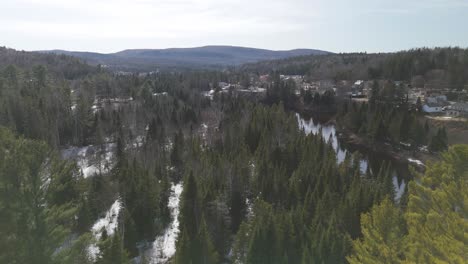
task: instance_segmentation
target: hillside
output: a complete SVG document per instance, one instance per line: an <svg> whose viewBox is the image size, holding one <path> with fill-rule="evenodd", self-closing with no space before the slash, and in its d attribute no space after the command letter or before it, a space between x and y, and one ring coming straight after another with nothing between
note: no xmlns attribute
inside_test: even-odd
<svg viewBox="0 0 468 264"><path fill-rule="evenodd" d="M425 83L428 87L439 88L463 89L467 85L468 63L468 49L456 48L447 47L449 48L433 48L435 49L423 48L415 49L393 53L354 53L332 54L321 56L304 56L275 60L265 61L243 65L241 69L246 72L253 72L265 74L276 70L282 74L300 75L304 75L311 79L319 80L322 79L347 80L370 79L386 79L407 81L411 81L417 86L424 86Z"/></svg>
<svg viewBox="0 0 468 264"><path fill-rule="evenodd" d="M214 68L220 66L231 66L257 62L267 60L282 59L296 56L329 54L329 52L319 50L307 49L299 49L284 51L280 51L230 46L204 46L206 47L186 48L154 49L133 49L107 54L88 52L78 52L58 50L42 51L40 52L71 55L82 59L91 64L99 64L106 65L115 70L134 71L150 71L159 68L179 68Z"/></svg>
<svg viewBox="0 0 468 264"><path fill-rule="evenodd" d="M65 54L46 54L31 52L21 51L4 47L0 47L0 70L7 66L14 65L15 67L22 68L26 70L30 70L39 65L47 67L48 71L58 77L68 79L72 79L83 76L93 72L96 72L97 68L89 65L74 57L68 56Z"/></svg>

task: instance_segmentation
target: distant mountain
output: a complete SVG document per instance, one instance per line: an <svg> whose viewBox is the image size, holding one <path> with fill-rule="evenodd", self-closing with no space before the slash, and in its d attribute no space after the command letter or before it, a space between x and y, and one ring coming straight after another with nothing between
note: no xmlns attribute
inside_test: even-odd
<svg viewBox="0 0 468 264"><path fill-rule="evenodd" d="M71 55L82 59L91 64L101 64L117 70L139 71L144 70L154 70L158 68L212 68L220 66L232 66L268 60L281 59L292 57L310 55L320 55L331 54L326 51L310 49L299 49L284 51L279 51L231 46L203 46L205 47L187 48L153 49L133 49L107 54L88 52L79 52L59 50L41 51L39 52Z"/></svg>

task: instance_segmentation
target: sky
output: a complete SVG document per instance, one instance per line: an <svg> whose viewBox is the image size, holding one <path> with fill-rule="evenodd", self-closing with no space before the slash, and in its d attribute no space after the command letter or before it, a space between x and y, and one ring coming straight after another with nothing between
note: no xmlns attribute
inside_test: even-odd
<svg viewBox="0 0 468 264"><path fill-rule="evenodd" d="M420 47L451 46L468 47L468 0L278 0L58 0L0 0L0 45L22 50L38 50L61 49L77 51L91 51L109 53L132 48L150 48L193 47L209 45L229 45L282 50L301 48L320 49L335 52L388 52Z"/></svg>

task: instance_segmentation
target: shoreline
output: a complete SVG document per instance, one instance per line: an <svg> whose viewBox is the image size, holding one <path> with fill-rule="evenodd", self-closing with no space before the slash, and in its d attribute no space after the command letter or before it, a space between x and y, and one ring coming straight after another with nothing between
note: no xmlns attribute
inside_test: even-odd
<svg viewBox="0 0 468 264"><path fill-rule="evenodd" d="M352 132L347 129L343 128L337 123L335 119L333 119L328 122L330 124L334 124L337 132L337 138L344 143L356 148L375 153L382 155L400 164L405 164L409 166L413 167L419 172L424 172L426 167L426 163L431 161L438 160L437 154L426 153L419 150L412 151L408 150L401 150L397 149L389 143L379 142L373 142L364 138L363 137Z"/></svg>
<svg viewBox="0 0 468 264"><path fill-rule="evenodd" d="M412 151L397 149L389 143L379 142L373 142L342 127L336 120L336 108L325 108L321 107L317 108L303 107L296 107L292 110L298 113L305 118L309 118L313 117L327 125L334 125L336 130L337 138L343 143L353 148L368 152L375 153L384 156L398 164L406 165L409 167L414 167L416 171L422 173L425 171L426 163L438 160L437 154L423 152L419 150Z"/></svg>

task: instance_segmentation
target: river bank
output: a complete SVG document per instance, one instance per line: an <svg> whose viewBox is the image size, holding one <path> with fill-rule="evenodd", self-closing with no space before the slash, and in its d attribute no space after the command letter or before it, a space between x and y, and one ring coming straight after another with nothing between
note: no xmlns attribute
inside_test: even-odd
<svg viewBox="0 0 468 264"><path fill-rule="evenodd" d="M336 126L337 136L341 142L355 148L363 150L367 152L379 154L397 163L402 164L411 165L419 172L424 172L426 163L430 161L438 160L438 155L426 153L420 150L410 151L401 149L397 149L389 143L385 142L376 142L358 135L337 124L335 120L328 121Z"/></svg>
<svg viewBox="0 0 468 264"><path fill-rule="evenodd" d="M355 151L357 150L361 152L376 154L387 159L389 159L396 163L406 166L411 165L419 172L424 172L426 162L438 161L439 157L437 154L430 153L425 150L418 149L416 150L407 150L400 146L395 146L388 142L376 142L357 134L342 126L336 120L336 107L323 106L315 107L308 107L303 104L298 104L292 110L305 119L312 119L322 124L329 126L333 126L337 137L341 144Z"/></svg>
<svg viewBox="0 0 468 264"><path fill-rule="evenodd" d="M299 128L307 135L309 134L320 135L325 140L331 144L336 154L336 161L339 165L347 158L357 158L359 163L360 170L363 175L369 173L374 175L379 172L382 165L386 162L391 165L393 182L395 193L395 201L398 203L405 190L406 183L412 178L412 174L408 167L408 163L399 162L375 152L361 148L357 148L339 139L336 127L333 121L321 122L317 119L303 117L298 113L296 113Z"/></svg>

